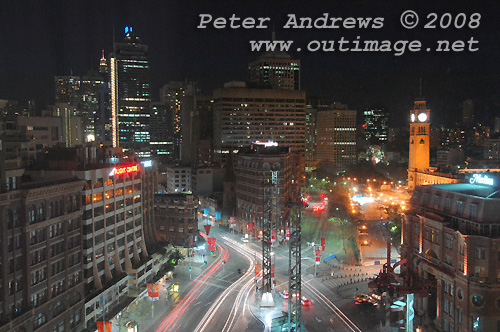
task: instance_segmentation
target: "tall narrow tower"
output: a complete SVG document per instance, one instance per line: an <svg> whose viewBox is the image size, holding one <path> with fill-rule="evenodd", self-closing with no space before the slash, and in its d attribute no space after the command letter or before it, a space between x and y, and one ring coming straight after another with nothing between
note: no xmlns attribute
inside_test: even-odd
<svg viewBox="0 0 500 332"><path fill-rule="evenodd" d="M420 96L415 99L414 105L414 109L410 110L410 126L409 149L408 180L408 189L414 190L417 183L417 171L422 171L428 169L430 164L430 111L427 107L425 99Z"/></svg>
<svg viewBox="0 0 500 332"><path fill-rule="evenodd" d="M150 135L150 79L148 53L148 46L141 43L140 38L132 31L132 27L125 27L125 37L121 43L114 43L114 51L110 61L110 69L112 124L112 142L114 147L119 146L126 148L133 148L139 156L148 157L150 153L149 149Z"/></svg>

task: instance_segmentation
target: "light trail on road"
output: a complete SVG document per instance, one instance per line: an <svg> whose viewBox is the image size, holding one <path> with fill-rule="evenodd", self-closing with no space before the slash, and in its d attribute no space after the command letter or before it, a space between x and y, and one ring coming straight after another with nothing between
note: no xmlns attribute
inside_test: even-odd
<svg viewBox="0 0 500 332"><path fill-rule="evenodd" d="M226 289L209 309L194 331L197 332L203 332L211 322L213 318L223 303L228 297L232 291L237 291L236 288L244 283L244 284L239 291L230 313L221 332L226 332L231 331L238 316L238 309L243 301L244 306L243 315L248 301L249 292L254 282L253 277L247 280L241 277L238 281ZM254 258L246 251L241 249L248 249L237 242L226 237L222 238L227 242L226 244L230 246L248 259L251 264L245 274L252 273L255 265ZM242 299L246 293L245 300Z"/></svg>
<svg viewBox="0 0 500 332"><path fill-rule="evenodd" d="M306 282L303 282L302 285L304 286L315 295L316 295L319 300L336 314L339 319L343 322L350 331L355 332L363 332L357 326L354 322L353 322L334 304L324 295L318 290L313 286Z"/></svg>
<svg viewBox="0 0 500 332"><path fill-rule="evenodd" d="M340 320L350 331L355 332L362 332L357 325L353 322L334 304L322 293L317 289L304 280L303 279L302 285L304 286L320 300L323 304L334 312ZM257 255L258 252L250 248L243 247ZM275 252L275 256L284 256L279 254Z"/></svg>
<svg viewBox="0 0 500 332"><path fill-rule="evenodd" d="M160 325L154 332L171 332L179 330L180 325L174 330L175 326L186 310L196 297L197 297L204 291L197 293L206 280L210 277L221 268L221 262L227 260L229 257L229 252L224 246L219 244L219 248L220 253L215 261L211 263L209 267L192 282L190 283L189 287L194 284L194 286L175 308Z"/></svg>

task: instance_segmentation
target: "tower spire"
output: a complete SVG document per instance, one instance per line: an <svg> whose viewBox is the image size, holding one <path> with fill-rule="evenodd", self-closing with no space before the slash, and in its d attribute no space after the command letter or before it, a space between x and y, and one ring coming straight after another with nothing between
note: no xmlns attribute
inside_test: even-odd
<svg viewBox="0 0 500 332"><path fill-rule="evenodd" d="M419 84L420 82L419 91L419 95L422 96L422 79L420 75L420 79L419 82L420 80Z"/></svg>

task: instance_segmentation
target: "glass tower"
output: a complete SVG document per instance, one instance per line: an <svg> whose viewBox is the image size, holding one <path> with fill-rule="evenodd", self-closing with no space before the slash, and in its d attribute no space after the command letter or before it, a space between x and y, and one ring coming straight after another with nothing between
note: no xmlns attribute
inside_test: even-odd
<svg viewBox="0 0 500 332"><path fill-rule="evenodd" d="M120 146L126 149L134 149L139 156L144 157L150 157L150 151L149 145L150 139L150 74L148 56L148 46L141 43L140 38L133 32L131 27L125 27L125 37L122 42L114 44L114 52L110 60L111 101L112 119L112 140L113 146Z"/></svg>

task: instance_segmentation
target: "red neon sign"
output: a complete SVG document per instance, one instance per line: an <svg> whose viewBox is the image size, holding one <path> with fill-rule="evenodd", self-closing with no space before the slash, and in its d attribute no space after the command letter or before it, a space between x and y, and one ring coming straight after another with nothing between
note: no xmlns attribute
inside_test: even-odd
<svg viewBox="0 0 500 332"><path fill-rule="evenodd" d="M120 175L135 172L139 171L138 170L138 165L134 165L130 166L126 166L115 168L114 171L113 175Z"/></svg>

